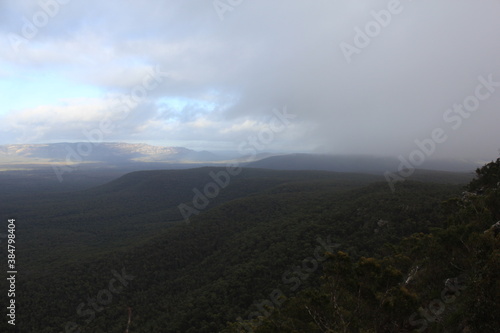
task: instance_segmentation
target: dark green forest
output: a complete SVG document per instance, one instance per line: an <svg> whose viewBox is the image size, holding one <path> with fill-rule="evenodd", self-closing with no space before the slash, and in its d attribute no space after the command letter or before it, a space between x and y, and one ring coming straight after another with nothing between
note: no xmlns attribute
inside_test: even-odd
<svg viewBox="0 0 500 333"><path fill-rule="evenodd" d="M496 332L498 326L500 274L499 226L492 227L500 218L500 163L500 159L477 170L473 180L467 175L417 171L414 178L396 184L394 192L377 176L316 171L275 171L259 169L244 169L203 209L186 223L178 209L179 204L192 205L194 191L211 181L209 173L224 170L219 168L133 172L100 186L78 191L27 196L23 194L2 197L2 218L16 218L19 274L17 284L17 328L19 332L189 332ZM2 320L0 331L9 332L10 327ZM7 290L6 280L1 282L0 289ZM2 257L6 253L2 242Z"/></svg>

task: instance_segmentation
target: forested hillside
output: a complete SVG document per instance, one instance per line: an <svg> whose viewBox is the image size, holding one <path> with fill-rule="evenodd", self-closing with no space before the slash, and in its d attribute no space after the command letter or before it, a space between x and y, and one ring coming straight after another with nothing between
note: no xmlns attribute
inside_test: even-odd
<svg viewBox="0 0 500 333"><path fill-rule="evenodd" d="M393 194L385 182L376 182L373 176L319 172L276 171L244 169L208 208L185 223L175 209L179 203L189 204L193 195L192 188L206 185L210 171L221 171L216 168L132 173L103 186L85 191L34 199L23 213L18 202L9 202L9 210L18 212L20 220L19 243L20 271L18 285L18 321L21 332L125 332L130 315L129 332L398 332L418 329L459 331L460 327L482 332L493 332L494 314L499 311L494 299L498 292L498 239L494 231L483 233L499 218L498 161L478 170L478 178L469 185L466 193L462 185L409 181L398 183ZM420 306L427 312L418 313Z"/></svg>
<svg viewBox="0 0 500 333"><path fill-rule="evenodd" d="M355 251L334 250L328 253L319 285L303 290L296 296L270 303L248 316L248 320L232 324L225 332L434 332L498 332L500 305L498 301L500 294L500 159L477 170L477 176L460 195L446 200L443 204L446 214L426 232L419 232L403 238L400 242L386 243L370 256L359 257Z"/></svg>

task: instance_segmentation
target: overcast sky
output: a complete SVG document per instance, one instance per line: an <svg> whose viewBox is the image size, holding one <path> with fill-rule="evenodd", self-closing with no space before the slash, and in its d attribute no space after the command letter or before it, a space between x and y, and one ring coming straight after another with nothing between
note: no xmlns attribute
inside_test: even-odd
<svg viewBox="0 0 500 333"><path fill-rule="evenodd" d="M500 0L367 1L293 0L142 0L86 0L1 0L0 8L0 144L22 143L74 142L91 140L83 133L101 133L104 141L144 142L152 144L214 150L221 149L234 150L249 137L268 131L276 110L294 115L286 129L276 133L264 144L266 151L300 151L407 156L418 147L414 140L432 140L432 131L442 129L432 157L491 159L498 157L500 145ZM468 104L463 109L447 110L463 103Z"/></svg>

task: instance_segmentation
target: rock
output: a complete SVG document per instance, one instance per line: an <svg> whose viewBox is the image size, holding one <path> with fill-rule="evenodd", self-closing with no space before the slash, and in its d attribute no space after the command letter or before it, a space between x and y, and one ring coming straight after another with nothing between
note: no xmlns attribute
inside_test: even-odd
<svg viewBox="0 0 500 333"><path fill-rule="evenodd" d="M497 236L500 232L500 221L498 221L489 228L490 229L485 230L484 234L490 231L494 233L494 236Z"/></svg>

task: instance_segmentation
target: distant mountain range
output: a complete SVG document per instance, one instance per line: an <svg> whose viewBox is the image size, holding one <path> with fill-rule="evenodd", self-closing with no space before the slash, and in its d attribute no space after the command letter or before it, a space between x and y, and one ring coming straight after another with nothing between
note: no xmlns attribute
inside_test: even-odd
<svg viewBox="0 0 500 333"><path fill-rule="evenodd" d="M74 143L24 144L0 145L0 170L26 166L32 168L36 166L41 167L53 164L60 164L108 166L117 166L124 167L131 171L136 170L171 168L189 168L195 166L212 166L231 161L245 167L280 170L319 170L326 171L382 174L386 171L395 171L400 167L401 161L394 157L386 157L362 155L289 154L275 154L263 152L252 158L240 155L236 152L216 154L208 151L197 151L182 147L165 147L146 144L114 143L105 143L95 144L86 142ZM458 160L436 160L430 159L417 168L422 169L461 172L471 172L484 163Z"/></svg>
<svg viewBox="0 0 500 333"><path fill-rule="evenodd" d="M212 153L205 151L196 151L181 147L162 147L145 144L115 143L104 143L96 144L85 142L78 143L23 144L0 145L0 164L11 164L15 163L24 164L35 164L69 162L74 163L84 163L95 162L111 164L119 164L137 162L158 162L177 163L210 162L220 160L220 157Z"/></svg>

